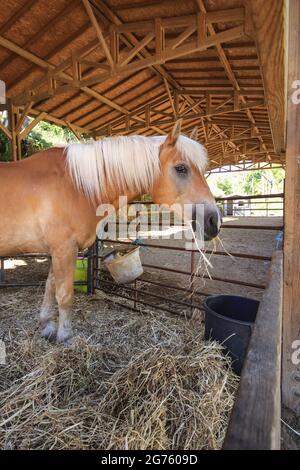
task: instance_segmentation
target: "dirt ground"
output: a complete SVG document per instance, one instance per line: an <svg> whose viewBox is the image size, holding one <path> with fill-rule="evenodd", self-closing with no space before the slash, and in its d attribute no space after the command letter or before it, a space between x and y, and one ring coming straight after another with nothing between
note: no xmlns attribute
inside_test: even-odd
<svg viewBox="0 0 300 470"><path fill-rule="evenodd" d="M229 256L229 254L240 253L270 257L276 246L275 238L278 232L273 230L223 228L220 233L220 241L206 243L206 249L224 252L224 248L228 253L224 256L207 254L211 265L206 271L203 262L199 265L200 255L195 251L195 267L199 266L199 276L193 283L193 291L201 294L195 296L194 303L198 302L200 307L205 294L216 294L220 293L246 296L260 300L268 281L269 261L240 258ZM177 307L172 303L172 299L187 300L182 294L164 286L166 284L187 288L191 287L190 276L172 272L162 271L147 266L141 279L147 279L161 283L161 287L138 282L138 287L144 292L155 293L163 296L164 300L157 300L156 305L159 301L164 306L168 306L186 314L186 309ZM190 272L191 266L191 253L186 251L178 251L140 246L141 258L144 264L161 266L165 268ZM264 225L280 227L282 223L282 217L227 217L224 221L224 225L251 225L255 226ZM181 247L185 247L186 240L176 240L173 235L170 239L141 239L145 244ZM245 283L260 285L260 288L216 280L212 278L218 278L241 281ZM104 250L110 250L114 245L106 242ZM152 301L151 296L147 296L147 302ZM202 275L211 276L212 279L202 277Z"/></svg>

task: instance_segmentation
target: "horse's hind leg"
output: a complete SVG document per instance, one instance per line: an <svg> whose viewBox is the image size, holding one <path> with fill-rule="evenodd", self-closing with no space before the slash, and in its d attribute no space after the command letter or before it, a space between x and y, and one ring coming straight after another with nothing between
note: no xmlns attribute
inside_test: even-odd
<svg viewBox="0 0 300 470"><path fill-rule="evenodd" d="M41 335L46 339L53 341L56 337L57 326L56 322L57 316L55 309L55 282L52 264L51 265L49 273L47 280L44 297L40 313L40 322L43 329Z"/></svg>
<svg viewBox="0 0 300 470"><path fill-rule="evenodd" d="M74 274L75 264L78 253L77 247L69 242L53 252L52 257L56 288L56 298L59 309L59 322L57 334L57 342L65 342L73 336L71 321L73 297L74 291Z"/></svg>

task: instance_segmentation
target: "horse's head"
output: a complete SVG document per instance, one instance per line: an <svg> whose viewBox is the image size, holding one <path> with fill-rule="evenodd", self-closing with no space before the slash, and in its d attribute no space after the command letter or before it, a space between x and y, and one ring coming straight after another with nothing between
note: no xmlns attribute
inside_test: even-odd
<svg viewBox="0 0 300 470"><path fill-rule="evenodd" d="M181 123L179 120L175 125L172 131L168 136L160 148L160 162L161 170L159 175L154 184L152 196L155 203L168 205L179 204L182 211L188 203L192 205L193 221L197 213L196 210L197 204L201 204L204 220L204 234L205 240L210 240L218 235L220 229L221 221L220 214L213 196L204 177L204 173L207 162L207 153L204 147L193 139L180 135Z"/></svg>

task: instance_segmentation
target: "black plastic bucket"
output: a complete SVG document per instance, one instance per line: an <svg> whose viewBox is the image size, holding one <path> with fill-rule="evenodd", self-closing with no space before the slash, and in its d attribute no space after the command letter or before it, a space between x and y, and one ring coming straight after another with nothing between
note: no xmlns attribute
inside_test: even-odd
<svg viewBox="0 0 300 470"><path fill-rule="evenodd" d="M232 359L232 367L235 373L240 375L252 332L253 327L259 305L259 301L249 298L237 296L225 295L214 295L206 298L204 302L205 313L205 340L212 339L222 343L227 350Z"/></svg>

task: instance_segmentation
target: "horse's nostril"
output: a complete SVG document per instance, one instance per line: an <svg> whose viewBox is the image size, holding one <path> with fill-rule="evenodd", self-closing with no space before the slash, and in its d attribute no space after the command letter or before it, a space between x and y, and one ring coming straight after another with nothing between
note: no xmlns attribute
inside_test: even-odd
<svg viewBox="0 0 300 470"><path fill-rule="evenodd" d="M216 213L212 213L208 215L206 221L206 225L205 230L206 234L213 237L216 236L219 230L219 223L218 214Z"/></svg>
<svg viewBox="0 0 300 470"><path fill-rule="evenodd" d="M216 226L215 225L215 216L213 215L212 214L209 218L209 225L212 227Z"/></svg>

